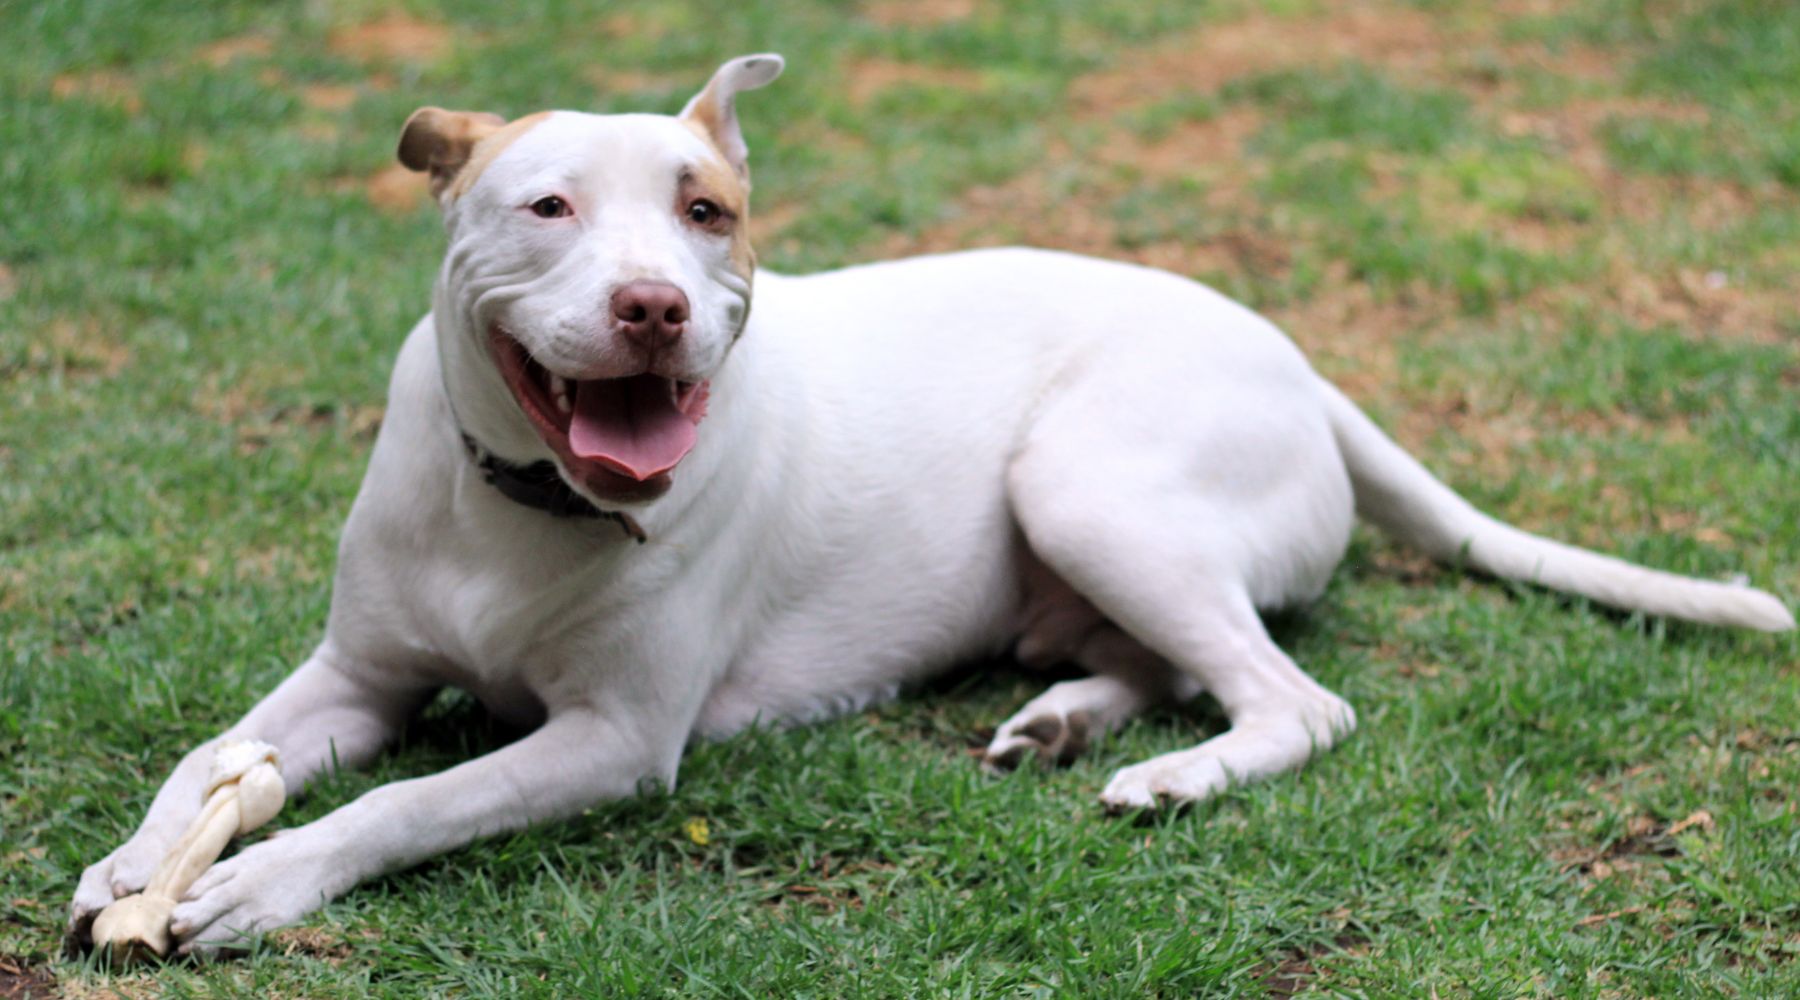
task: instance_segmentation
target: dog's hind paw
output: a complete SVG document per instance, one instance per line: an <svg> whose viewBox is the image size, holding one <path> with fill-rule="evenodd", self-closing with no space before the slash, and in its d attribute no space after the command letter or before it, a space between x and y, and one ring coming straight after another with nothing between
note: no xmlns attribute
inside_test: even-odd
<svg viewBox="0 0 1800 1000"><path fill-rule="evenodd" d="M982 756L983 767L993 771L1008 770L1016 767L1028 757L1034 757L1044 764L1068 764L1088 750L1092 728L1089 713L1078 710L1067 714L1043 713L1027 717L1022 713L1002 725Z"/></svg>

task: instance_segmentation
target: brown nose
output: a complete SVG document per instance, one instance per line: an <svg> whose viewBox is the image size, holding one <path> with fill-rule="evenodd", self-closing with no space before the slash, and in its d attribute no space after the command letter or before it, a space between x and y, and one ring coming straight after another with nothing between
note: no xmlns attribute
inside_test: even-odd
<svg viewBox="0 0 1800 1000"><path fill-rule="evenodd" d="M612 295L611 306L620 333L642 346L654 348L668 345L679 337L689 316L689 302L682 290L669 282L637 280L619 287Z"/></svg>

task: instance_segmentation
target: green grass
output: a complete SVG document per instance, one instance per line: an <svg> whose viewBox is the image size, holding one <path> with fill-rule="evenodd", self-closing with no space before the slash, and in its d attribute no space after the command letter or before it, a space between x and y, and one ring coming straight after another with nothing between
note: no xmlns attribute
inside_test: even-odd
<svg viewBox="0 0 1800 1000"><path fill-rule="evenodd" d="M1305 770L1142 822L1105 818L1093 798L1113 769L1216 733L1224 723L1206 703L1141 719L1066 770L982 776L965 751L1048 680L1003 664L973 665L892 705L801 731L752 733L690 752L677 790L477 845L361 887L240 961L112 974L58 953L65 908L79 872L127 836L179 754L236 718L306 653L323 628L337 531L366 461L393 353L427 299L442 236L428 204L370 200L405 114L424 102L520 114L546 106L673 111L723 57L772 48L789 56L788 76L743 101L761 209L787 221L761 243L766 265L802 270L865 260L972 216L1012 233L1079 201L1110 229L1108 252L1126 258L1258 233L1284 250L1278 264L1204 255L1189 269L1280 315L1453 485L1504 517L1660 566L1715 577L1742 571L1794 602L1800 595L1800 333L1791 281L1800 264L1799 24L1779 2L1610 0L1508 19L1460 4L1410 6L1476 37L1435 52L1352 51L1324 61L1257 65L1214 89L1176 82L1097 107L1070 100L1071 86L1248 17L1290 18L1299 45L1340 7L1329 3L995 3L947 22L887 24L845 3L490 4L470 2L203 5L96 2L12 4L0 85L0 796L0 956L73 995L272 996L1286 996L1774 996L1800 993L1800 641L1646 620L1424 564L1362 533L1328 594L1274 627L1293 657L1359 708L1358 735ZM329 776L277 822L305 823L381 782L433 771L511 739L466 698L446 694L370 772ZM1248 113L1250 140L1171 176L1093 163L1107 144L1178 142ZM394 8L446 33L422 55L347 53L333 38ZM972 188L1033 183L1050 196L996 212ZM864 93L855 81L892 62L916 67L901 85ZM1566 76L1555 56L1585 49L1613 71ZM247 35L270 43L227 58L209 45ZM348 103L307 97L324 85L351 88ZM1507 55L1536 44L1550 61Z"/></svg>

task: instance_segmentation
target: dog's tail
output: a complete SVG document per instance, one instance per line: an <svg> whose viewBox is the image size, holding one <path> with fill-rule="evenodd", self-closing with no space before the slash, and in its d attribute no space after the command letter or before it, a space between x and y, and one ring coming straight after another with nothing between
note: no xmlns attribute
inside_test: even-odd
<svg viewBox="0 0 1800 1000"><path fill-rule="evenodd" d="M1704 623L1741 626L1775 633L1795 628L1795 618L1774 595L1746 586L1706 581L1653 570L1530 534L1482 513L1434 477L1384 433L1343 394L1322 379L1333 431L1353 483L1358 514L1395 538L1420 548L1439 561L1461 560L1466 565L1498 577L1523 581L1584 596L1606 605Z"/></svg>

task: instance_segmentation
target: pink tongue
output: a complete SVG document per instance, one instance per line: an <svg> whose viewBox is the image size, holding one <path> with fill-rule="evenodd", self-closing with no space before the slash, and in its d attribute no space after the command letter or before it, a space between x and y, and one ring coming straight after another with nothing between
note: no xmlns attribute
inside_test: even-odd
<svg viewBox="0 0 1800 1000"><path fill-rule="evenodd" d="M692 449L697 437L695 422L676 406L671 381L649 374L629 378L576 382L568 444L576 457L598 462L612 470L642 482L671 469Z"/></svg>

